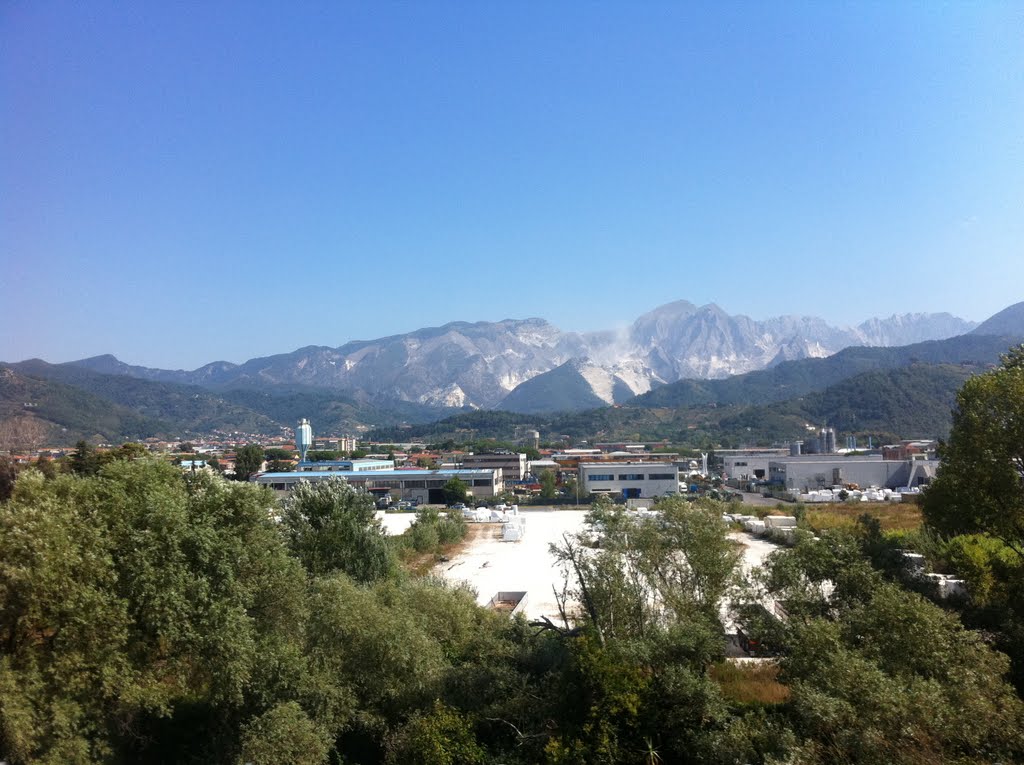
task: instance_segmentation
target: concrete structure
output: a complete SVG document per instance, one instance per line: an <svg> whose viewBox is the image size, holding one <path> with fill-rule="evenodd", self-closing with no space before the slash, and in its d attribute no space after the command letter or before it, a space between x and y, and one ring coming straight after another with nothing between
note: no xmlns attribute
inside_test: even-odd
<svg viewBox="0 0 1024 765"><path fill-rule="evenodd" d="M662 496L679 492L679 470L676 464L668 462L639 462L628 462L580 463L579 468L579 482L584 494L595 493L617 495L627 499L634 498Z"/></svg>
<svg viewBox="0 0 1024 765"><path fill-rule="evenodd" d="M828 487L855 484L862 487L874 486L890 488L916 487L928 484L934 476L939 461L916 458L904 460L885 460L879 455L847 456L804 455L797 457L780 458L769 462L768 478L771 483L789 490L804 492Z"/></svg>
<svg viewBox="0 0 1024 765"><path fill-rule="evenodd" d="M503 478L500 470L429 470L347 471L314 471L258 474L253 480L272 489L281 496L286 496L300 480L314 482L341 477L355 487L362 489L379 498L386 494L391 496L393 500L417 500L422 503L444 504L443 486L452 478L458 478L463 481L474 498L487 498L497 496L503 489Z"/></svg>
<svg viewBox="0 0 1024 765"><path fill-rule="evenodd" d="M390 460L367 459L324 461L314 462L300 462L295 469L300 472L347 472L392 471L395 467L394 462Z"/></svg>
<svg viewBox="0 0 1024 765"><path fill-rule="evenodd" d="M527 474L527 458L525 454L508 451L473 454L464 454L461 458L461 466L465 469L501 469L506 483L515 483L522 482Z"/></svg>
<svg viewBox="0 0 1024 765"><path fill-rule="evenodd" d="M769 461L782 458L789 454L789 450L785 448L778 449L720 450L716 451L716 457L722 461L722 472L724 477L742 482L767 479Z"/></svg>

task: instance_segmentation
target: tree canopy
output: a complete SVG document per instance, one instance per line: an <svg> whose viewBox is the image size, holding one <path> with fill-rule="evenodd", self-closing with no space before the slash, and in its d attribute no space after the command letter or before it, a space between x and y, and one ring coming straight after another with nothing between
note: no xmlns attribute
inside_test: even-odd
<svg viewBox="0 0 1024 765"><path fill-rule="evenodd" d="M953 534L983 532L994 535L1024 558L1024 346L1018 346L1003 356L1001 365L993 371L970 378L958 393L950 439L940 448L941 464L937 477L925 494L924 511L929 524L940 531Z"/></svg>
<svg viewBox="0 0 1024 765"><path fill-rule="evenodd" d="M774 620L777 665L767 664L783 692L778 700L739 701L719 679L722 672L746 672L722 660L727 646L722 609L736 583L739 548L721 520L724 504L662 499L655 515L640 515L598 502L583 534L567 535L553 551L565 570L564 623L508 617L477 605L473 591L399 570L394 550L409 541L383 536L370 500L341 479L299 486L283 506L268 489L203 472L187 473L140 454L104 462L96 471L44 477L32 467L19 472L10 499L0 502L0 758L12 765L77 763L274 763L382 765L389 763L722 763L863 763L1018 762L1024 759L1022 702L1005 678L1008 659L951 614L885 577L865 555L859 542L839 533L800 535L793 550L778 550L743 594L783 603L789 618ZM436 540L462 523L428 508L419 513L413 533ZM976 552L973 541L958 550L966 561Z"/></svg>

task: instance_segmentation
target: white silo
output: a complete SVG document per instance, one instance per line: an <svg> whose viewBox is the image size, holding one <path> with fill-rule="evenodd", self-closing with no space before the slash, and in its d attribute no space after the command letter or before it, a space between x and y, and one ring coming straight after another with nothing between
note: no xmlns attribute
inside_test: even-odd
<svg viewBox="0 0 1024 765"><path fill-rule="evenodd" d="M295 437L296 447L300 454L300 461L305 463L307 453L313 443L313 439L311 427L309 421L305 418L300 420L295 432Z"/></svg>

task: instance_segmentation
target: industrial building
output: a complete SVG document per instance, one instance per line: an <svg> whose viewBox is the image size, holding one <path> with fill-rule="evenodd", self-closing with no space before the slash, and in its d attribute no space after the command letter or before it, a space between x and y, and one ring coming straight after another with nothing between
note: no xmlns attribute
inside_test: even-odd
<svg viewBox="0 0 1024 765"><path fill-rule="evenodd" d="M917 487L928 484L934 476L939 464L938 460L925 459L923 455L902 460L886 460L880 455L848 456L803 455L770 460L768 468L768 479L770 483L792 491L805 492L816 489L853 484L863 487L874 486L890 488Z"/></svg>
<svg viewBox="0 0 1024 765"><path fill-rule="evenodd" d="M392 460L370 459L356 459L354 460L347 460L300 462L295 469L301 472L340 472L393 471L396 466Z"/></svg>
<svg viewBox="0 0 1024 765"><path fill-rule="evenodd" d="M301 481L313 482L342 477L353 486L364 490L379 498L386 494L394 500L416 500L422 503L445 504L443 487L451 478L458 478L464 482L474 498L487 498L497 496L503 489L503 479L501 470L480 469L458 469L454 470L440 470L336 471L332 470L272 473L259 474L253 480L261 485L267 486L284 497Z"/></svg>
<svg viewBox="0 0 1024 765"><path fill-rule="evenodd" d="M773 460L777 460L789 454L789 450L785 448L773 448L771 449L724 450L717 450L716 455L722 462L721 472L724 478L731 479L742 482L767 479L769 462Z"/></svg>
<svg viewBox="0 0 1024 765"><path fill-rule="evenodd" d="M676 464L669 462L604 462L600 463L581 463L578 468L579 484L585 494L606 494L620 496L627 499L660 496L677 493L679 489L679 470Z"/></svg>
<svg viewBox="0 0 1024 765"><path fill-rule="evenodd" d="M498 451L489 453L469 454L463 454L460 459L462 468L469 469L501 469L505 483L518 483L523 481L527 474L527 458L525 454L508 451Z"/></svg>

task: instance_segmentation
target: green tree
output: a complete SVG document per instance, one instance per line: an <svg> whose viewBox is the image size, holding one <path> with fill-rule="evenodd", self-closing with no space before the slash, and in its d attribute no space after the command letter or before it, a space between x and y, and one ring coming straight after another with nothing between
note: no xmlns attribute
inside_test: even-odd
<svg viewBox="0 0 1024 765"><path fill-rule="evenodd" d="M0 573L0 635L5 651L0 667L0 750L11 763L147 761L147 751L165 753L169 761L224 761L234 747L241 714L260 709L265 698L298 693L305 680L301 653L306 578L297 563L289 558L271 514L272 500L265 491L200 474L185 478L170 464L145 459L112 461L95 476L62 475L48 482L34 469L21 476L11 501L0 506L0 543L5 554ZM189 716L173 717L178 707L207 711L209 722L219 718L223 727L191 725Z"/></svg>
<svg viewBox="0 0 1024 765"><path fill-rule="evenodd" d="M105 454L106 460L126 460L143 459L149 457L149 450L142 444L134 442L126 442L117 448Z"/></svg>
<svg viewBox="0 0 1024 765"><path fill-rule="evenodd" d="M101 457L94 447L85 440L79 440L76 444L75 451L70 455L69 464L71 472L80 475L94 475L98 473L103 461Z"/></svg>
<svg viewBox="0 0 1024 765"><path fill-rule="evenodd" d="M471 765L485 761L486 753L476 740L470 722L459 712L437 702L429 712L415 712L409 721L388 738L386 762L401 765L405 763L418 763L422 765Z"/></svg>
<svg viewBox="0 0 1024 765"><path fill-rule="evenodd" d="M587 518L591 533L566 537L551 549L567 575L569 596L583 605L584 623L592 625L601 640L612 638L645 638L669 625L689 622L698 623L711 632L720 629L718 606L732 582L740 553L728 537L721 521L722 505L708 500L694 505L679 497L658 503L659 515L637 517L602 498L595 503Z"/></svg>
<svg viewBox="0 0 1024 765"><path fill-rule="evenodd" d="M264 460L264 449L258 445L247 445L236 450L235 469L235 479L239 481L246 481L255 473L259 471L263 464Z"/></svg>
<svg viewBox="0 0 1024 765"><path fill-rule="evenodd" d="M897 763L993 761L1018 761L1024 752L1019 733L1024 722L1024 706L1004 678L1008 665L1006 657L988 647L979 635L964 628L956 617L884 578L860 555L856 539L832 532L818 540L802 535L793 550L774 554L769 560L765 580L769 596L784 604L788 617L778 622L781 677L791 688L792 723L802 737L799 761L815 763L838 762Z"/></svg>
<svg viewBox="0 0 1024 765"><path fill-rule="evenodd" d="M0 456L0 503L10 498L13 493L15 484L17 477L17 470L14 464L6 457Z"/></svg>
<svg viewBox="0 0 1024 765"><path fill-rule="evenodd" d="M326 762L331 745L331 736L327 734L312 721L297 702L291 701L278 705L255 718L246 724L242 732L241 756L237 759L238 765L279 765L283 763L293 763L297 765L318 765Z"/></svg>
<svg viewBox="0 0 1024 765"><path fill-rule="evenodd" d="M278 448L266 448L264 451L264 459L271 461L291 461L294 456L294 452L282 448Z"/></svg>
<svg viewBox="0 0 1024 765"><path fill-rule="evenodd" d="M55 478L58 473L58 467L51 458L46 455L41 454L37 459L33 466L48 479Z"/></svg>
<svg viewBox="0 0 1024 765"><path fill-rule="evenodd" d="M376 519L374 502L370 495L356 490L341 477L333 477L327 480L315 482L299 482L286 502L282 517L282 527L291 550L310 574L322 575L340 571L360 582L369 582L390 576L397 570L394 553L380 524Z"/></svg>
<svg viewBox="0 0 1024 765"><path fill-rule="evenodd" d="M556 493L556 477L552 470L544 470L539 477L539 481L541 486L540 496L545 499L551 499L555 497Z"/></svg>
<svg viewBox="0 0 1024 765"><path fill-rule="evenodd" d="M442 489L446 504L466 503L469 488L467 484L457 477L451 477L444 485Z"/></svg>
<svg viewBox="0 0 1024 765"><path fill-rule="evenodd" d="M970 378L958 392L949 441L940 447L941 464L936 478L924 495L924 514L929 525L944 533L990 533L1024 558L1024 346L1018 346L1003 356L1001 366L990 372Z"/></svg>

